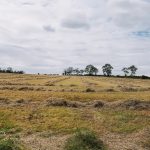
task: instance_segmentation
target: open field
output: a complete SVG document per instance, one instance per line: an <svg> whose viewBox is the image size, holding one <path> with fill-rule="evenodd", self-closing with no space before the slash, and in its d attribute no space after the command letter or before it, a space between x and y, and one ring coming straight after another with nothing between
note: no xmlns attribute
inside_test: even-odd
<svg viewBox="0 0 150 150"><path fill-rule="evenodd" d="M63 150L64 142L75 132L77 128L86 128L94 131L110 150L146 150L150 149L150 80L133 79L129 79L98 77L57 76L39 75L27 75L5 74L0 74L0 139L2 135L5 138L10 137L17 138L26 148L26 150Z"/></svg>

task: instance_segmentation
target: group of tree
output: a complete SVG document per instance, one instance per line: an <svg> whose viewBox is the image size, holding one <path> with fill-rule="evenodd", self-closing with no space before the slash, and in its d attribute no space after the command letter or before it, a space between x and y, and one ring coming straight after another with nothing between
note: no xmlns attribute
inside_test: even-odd
<svg viewBox="0 0 150 150"><path fill-rule="evenodd" d="M124 72L125 76L128 76L130 73L130 76L134 76L135 75L137 70L139 69L133 65L129 67L125 67L121 70Z"/></svg>
<svg viewBox="0 0 150 150"><path fill-rule="evenodd" d="M11 73L20 74L24 74L24 71L20 70L20 71L13 70L13 68L9 67L5 69L1 69L0 67L0 73Z"/></svg>
<svg viewBox="0 0 150 150"><path fill-rule="evenodd" d="M64 70L63 75L91 75L89 76L97 75L99 71L98 68L97 68L94 66L90 64L91 65L88 65L84 68L86 69L81 69L77 68L69 67L68 68ZM124 72L125 76L128 76L130 73L130 76L134 76L135 75L137 70L139 70L133 65L129 67L125 67L121 70ZM112 74L113 69L114 69L111 64L104 64L106 65L102 66L103 75L106 76L111 76Z"/></svg>

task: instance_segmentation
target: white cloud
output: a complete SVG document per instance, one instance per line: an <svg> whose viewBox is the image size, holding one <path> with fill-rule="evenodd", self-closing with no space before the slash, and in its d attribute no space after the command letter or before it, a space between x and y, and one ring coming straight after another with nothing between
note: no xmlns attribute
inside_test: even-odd
<svg viewBox="0 0 150 150"><path fill-rule="evenodd" d="M111 17L113 22L119 26L131 29L148 28L150 27L150 14L149 16L150 10L150 4L147 2L143 0L109 0L108 3L109 14Z"/></svg>
<svg viewBox="0 0 150 150"><path fill-rule="evenodd" d="M148 0L65 0L65 2L61 0L0 0L0 53L1 57L0 61L1 67L10 66L16 68L23 69L27 72L32 72L55 73L60 72L69 65L82 68L89 63L95 65L100 68L104 64L110 62L115 68L114 73L118 74L122 67L134 64L139 67L139 74L145 74L150 75L150 62L149 58L150 54L150 38L149 34L150 30L150 4Z"/></svg>

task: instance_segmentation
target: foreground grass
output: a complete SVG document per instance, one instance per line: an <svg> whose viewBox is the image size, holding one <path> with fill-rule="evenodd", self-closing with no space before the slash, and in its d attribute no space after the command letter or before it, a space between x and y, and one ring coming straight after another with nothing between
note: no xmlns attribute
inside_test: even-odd
<svg viewBox="0 0 150 150"><path fill-rule="evenodd" d="M142 144L142 146L146 149L150 149L150 136L149 139L145 140Z"/></svg>
<svg viewBox="0 0 150 150"><path fill-rule="evenodd" d="M21 129L16 125L15 124L13 121L13 120L10 119L10 116L8 112L6 114L4 111L0 111L0 133L14 133L12 134L19 132Z"/></svg>
<svg viewBox="0 0 150 150"><path fill-rule="evenodd" d="M150 126L150 120L149 111L143 111L121 110L114 110L108 109L110 110L104 109L99 110L87 109L78 109L58 107L35 108L26 107L18 108L20 107L16 108L1 108L0 113L0 131L8 132L9 133L26 132L30 131L34 133L34 132L53 131L59 133L73 133L76 129L77 128L89 128L95 131L99 132L103 132L107 131L119 133L129 133L136 132L145 128L149 126Z"/></svg>
<svg viewBox="0 0 150 150"><path fill-rule="evenodd" d="M106 149L102 141L98 139L94 133L86 129L82 130L84 129L80 130L77 130L77 131L74 136L69 139L66 144L64 150L106 150Z"/></svg>
<svg viewBox="0 0 150 150"><path fill-rule="evenodd" d="M127 133L138 132L138 131L150 126L150 118L149 111L140 111L123 110L101 110L95 114L97 114L97 118L98 120L99 120L103 119L103 124L109 131L119 133ZM99 119L98 118L99 117L100 117Z"/></svg>
<svg viewBox="0 0 150 150"><path fill-rule="evenodd" d="M25 148L15 140L13 139L9 139L11 138L7 139L0 139L0 150L25 150Z"/></svg>

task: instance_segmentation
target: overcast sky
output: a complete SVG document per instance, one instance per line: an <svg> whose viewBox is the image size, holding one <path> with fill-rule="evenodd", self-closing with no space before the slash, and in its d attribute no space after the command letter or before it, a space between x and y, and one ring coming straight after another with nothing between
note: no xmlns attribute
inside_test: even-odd
<svg viewBox="0 0 150 150"><path fill-rule="evenodd" d="M2 68L10 66L18 70L24 70L28 73L61 73L65 67L72 66L82 68L89 64L93 64L101 70L101 66L107 63L111 63L114 67L113 74L121 74L122 67L127 67L133 64L139 67L138 74L150 75L150 0L0 0L0 67Z"/></svg>

